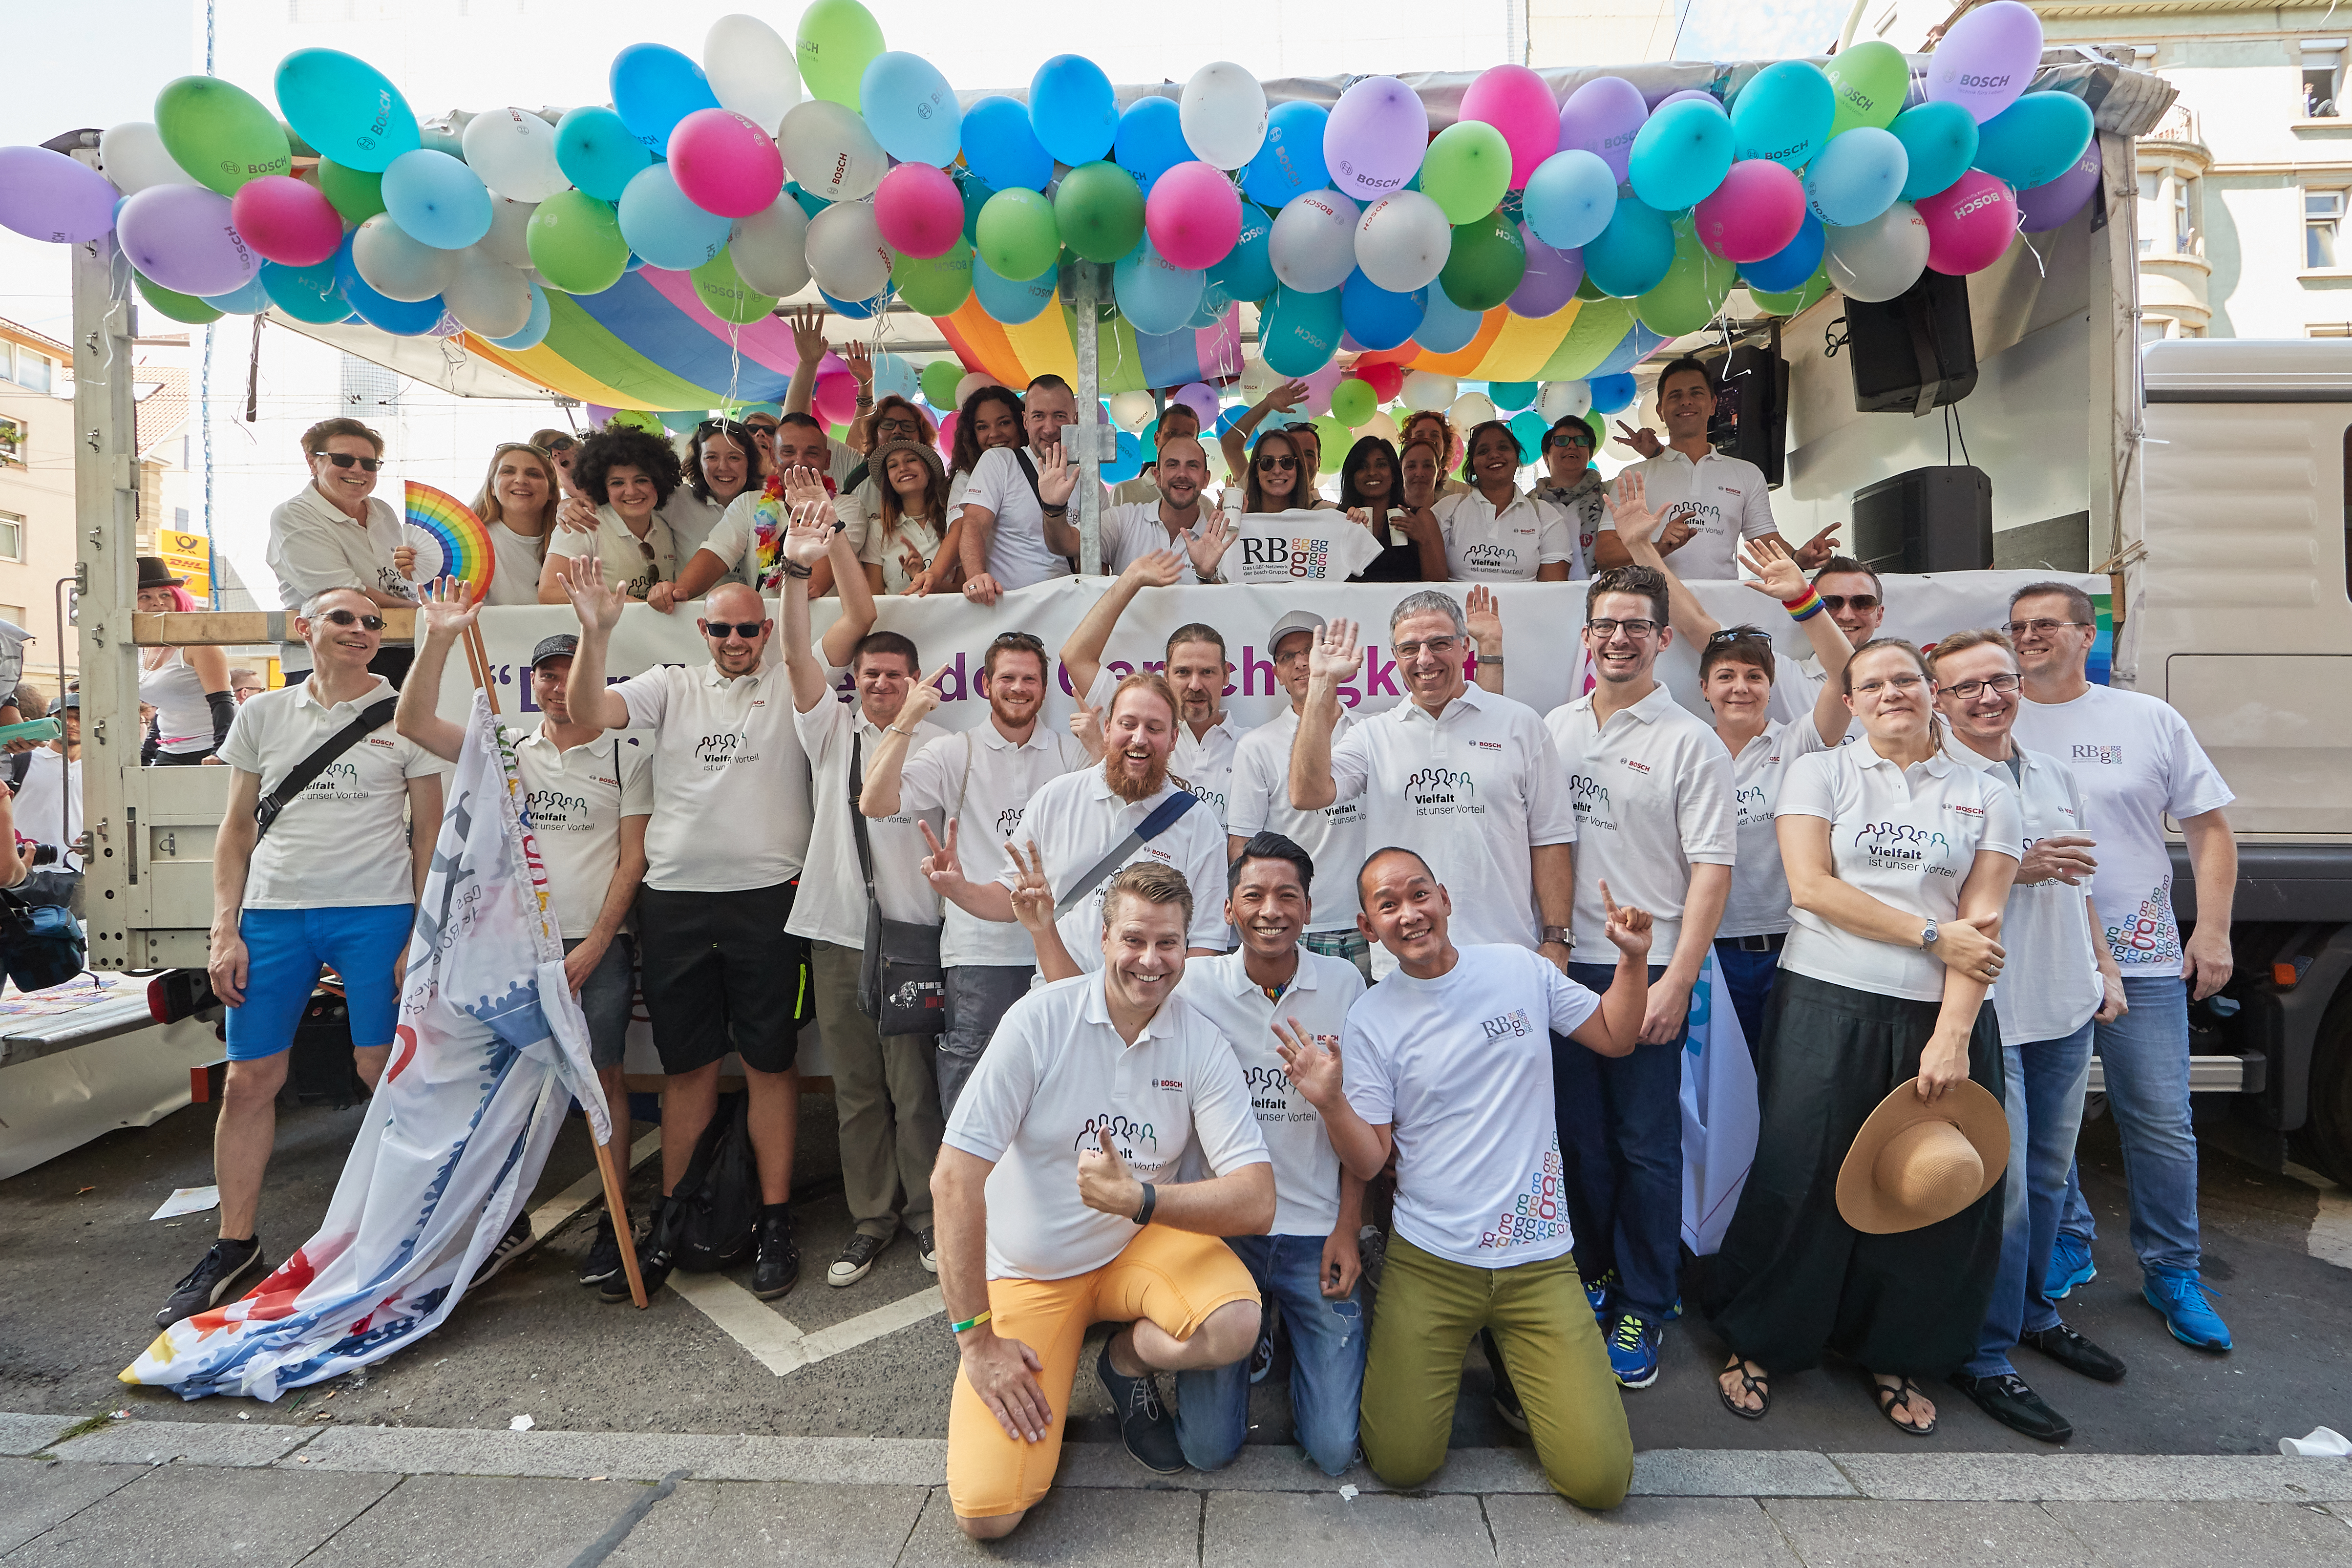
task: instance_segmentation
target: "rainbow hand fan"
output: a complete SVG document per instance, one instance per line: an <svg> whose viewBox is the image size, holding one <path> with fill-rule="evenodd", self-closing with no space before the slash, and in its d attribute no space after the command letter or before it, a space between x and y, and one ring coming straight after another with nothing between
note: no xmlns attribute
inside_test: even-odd
<svg viewBox="0 0 2352 1568"><path fill-rule="evenodd" d="M411 580L424 584L446 574L471 583L477 599L486 594L495 570L495 551L486 524L468 508L446 492L413 480L406 482L404 540L417 554Z"/></svg>

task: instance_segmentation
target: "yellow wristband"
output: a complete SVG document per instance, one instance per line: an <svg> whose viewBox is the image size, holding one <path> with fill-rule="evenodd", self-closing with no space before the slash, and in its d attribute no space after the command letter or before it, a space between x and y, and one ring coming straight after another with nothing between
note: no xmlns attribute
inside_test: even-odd
<svg viewBox="0 0 2352 1568"><path fill-rule="evenodd" d="M960 1322L951 1323L951 1333L958 1334L990 1321L992 1315L990 1310L984 1310L972 1318Z"/></svg>

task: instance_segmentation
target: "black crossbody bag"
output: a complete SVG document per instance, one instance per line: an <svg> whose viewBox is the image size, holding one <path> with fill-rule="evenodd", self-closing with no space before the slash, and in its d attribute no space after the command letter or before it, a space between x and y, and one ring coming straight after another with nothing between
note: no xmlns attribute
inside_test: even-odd
<svg viewBox="0 0 2352 1568"><path fill-rule="evenodd" d="M860 969L858 1003L860 1011L875 1022L878 1035L936 1035L944 1031L946 1018L944 973L940 955L941 926L890 920L882 915L876 893L867 823L859 805L863 788L862 736L854 730L846 799L868 906Z"/></svg>
<svg viewBox="0 0 2352 1568"><path fill-rule="evenodd" d="M372 731L392 721L397 704L397 696L384 698L362 710L349 725L335 732L287 773L271 791L261 796L256 805L257 847L284 810L342 753Z"/></svg>

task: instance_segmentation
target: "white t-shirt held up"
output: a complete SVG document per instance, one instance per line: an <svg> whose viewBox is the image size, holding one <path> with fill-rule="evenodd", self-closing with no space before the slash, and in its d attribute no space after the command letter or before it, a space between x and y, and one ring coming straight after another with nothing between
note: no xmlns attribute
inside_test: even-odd
<svg viewBox="0 0 2352 1568"><path fill-rule="evenodd" d="M1220 573L1228 583L1248 585L1286 585L1307 582L1342 582L1357 574L1377 559L1382 548L1369 529L1335 509L1244 514L1239 521L1239 531L1219 563Z"/></svg>

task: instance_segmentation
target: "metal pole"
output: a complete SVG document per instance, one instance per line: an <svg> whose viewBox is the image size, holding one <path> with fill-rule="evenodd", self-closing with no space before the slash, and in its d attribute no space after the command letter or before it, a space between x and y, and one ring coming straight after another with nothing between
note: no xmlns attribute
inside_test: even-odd
<svg viewBox="0 0 2352 1568"><path fill-rule="evenodd" d="M1104 445L1116 440L1109 426L1100 423L1098 314L1101 281L1099 265L1082 260L1075 264L1074 333L1078 380L1076 394L1078 423L1064 435L1066 450L1079 460L1077 522L1081 539L1081 573L1091 576L1102 571L1099 474ZM1076 431L1084 433L1074 446L1069 437Z"/></svg>

